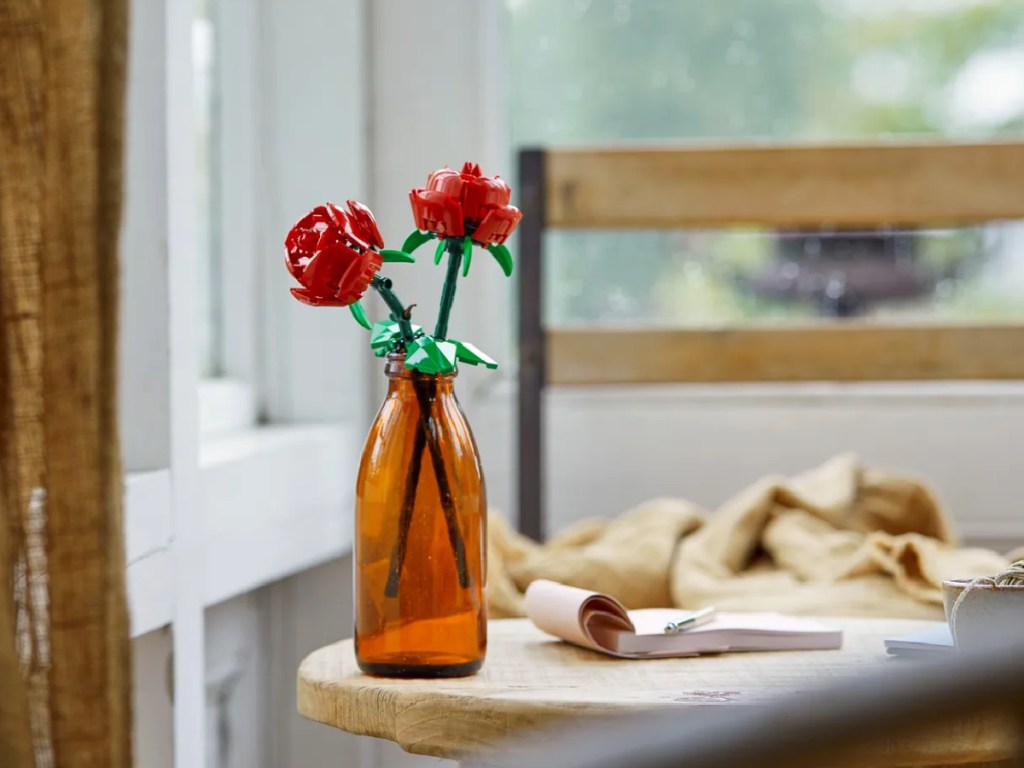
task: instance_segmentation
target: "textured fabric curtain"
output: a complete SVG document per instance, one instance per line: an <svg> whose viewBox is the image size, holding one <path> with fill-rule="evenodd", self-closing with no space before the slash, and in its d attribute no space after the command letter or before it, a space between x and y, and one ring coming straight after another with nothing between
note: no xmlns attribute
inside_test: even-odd
<svg viewBox="0 0 1024 768"><path fill-rule="evenodd" d="M7 768L126 768L131 765L130 666L125 596L121 490L115 407L117 276L117 240L120 205L126 38L126 0L0 0L0 766Z"/></svg>

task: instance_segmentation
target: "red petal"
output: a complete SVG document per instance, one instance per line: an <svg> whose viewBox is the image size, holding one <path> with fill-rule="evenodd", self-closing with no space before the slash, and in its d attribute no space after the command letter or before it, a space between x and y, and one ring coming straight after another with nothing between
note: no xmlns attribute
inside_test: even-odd
<svg viewBox="0 0 1024 768"><path fill-rule="evenodd" d="M449 196L437 191L425 189L415 189L410 192L410 198L415 222L418 229L433 232L443 237L450 236L464 236L464 228L461 205Z"/></svg>
<svg viewBox="0 0 1024 768"><path fill-rule="evenodd" d="M351 247L362 251L371 249L369 238L365 237L361 227L354 217L334 204L328 203L327 207L335 226L332 231L332 238L335 232L341 232L341 240Z"/></svg>
<svg viewBox="0 0 1024 768"><path fill-rule="evenodd" d="M289 271L296 279L301 281L304 270L324 240L333 237L335 242L341 235L334 226L329 212L326 206L321 205L315 208L296 223L285 238L286 258L286 265Z"/></svg>
<svg viewBox="0 0 1024 768"><path fill-rule="evenodd" d="M412 189L409 194L410 202L414 218L414 223L417 229L427 231L425 202L424 204L423 196L428 191L424 189Z"/></svg>
<svg viewBox="0 0 1024 768"><path fill-rule="evenodd" d="M427 189L436 190L442 179L451 176L458 176L459 174L451 169L447 165L445 167L429 174L426 186Z"/></svg>
<svg viewBox="0 0 1024 768"><path fill-rule="evenodd" d="M466 183L466 177L453 173L442 175L435 174L433 180L430 190L444 194L456 201L461 202L463 195L463 190Z"/></svg>
<svg viewBox="0 0 1024 768"><path fill-rule="evenodd" d="M302 276L299 282L314 294L322 296L331 296L336 294L339 282L353 264L360 259L361 254L349 248L344 243L337 243L318 251L306 266Z"/></svg>
<svg viewBox="0 0 1024 768"><path fill-rule="evenodd" d="M366 292L374 275L378 272L382 265L382 259L379 254L371 251L360 255L360 259L352 264L340 280L335 297L346 305L359 300Z"/></svg>
<svg viewBox="0 0 1024 768"><path fill-rule="evenodd" d="M306 289L292 288L290 290L293 296L301 302L310 306L346 306L346 303L338 299L331 297L325 297L314 295Z"/></svg>
<svg viewBox="0 0 1024 768"><path fill-rule="evenodd" d="M354 200L348 200L347 205L350 211L350 217L357 232L363 239L378 248L384 248L384 243L374 216L368 207Z"/></svg>
<svg viewBox="0 0 1024 768"><path fill-rule="evenodd" d="M479 222L486 214L490 208L500 208L509 205L511 193L509 186L502 179L479 176L467 180L463 189L462 205L464 218L468 221Z"/></svg>
<svg viewBox="0 0 1024 768"><path fill-rule="evenodd" d="M345 227L350 225L348 221L348 213L334 203L328 202L323 207L334 229L340 231L344 231Z"/></svg>
<svg viewBox="0 0 1024 768"><path fill-rule="evenodd" d="M301 251L291 245L288 239L285 240L285 261L286 267L291 275L297 280L301 279L305 267L308 262L308 258L303 255Z"/></svg>
<svg viewBox="0 0 1024 768"><path fill-rule="evenodd" d="M484 245L492 244L503 244L516 227L522 218L522 213L513 206L506 206L502 208L494 208L489 210L472 235L474 241Z"/></svg>

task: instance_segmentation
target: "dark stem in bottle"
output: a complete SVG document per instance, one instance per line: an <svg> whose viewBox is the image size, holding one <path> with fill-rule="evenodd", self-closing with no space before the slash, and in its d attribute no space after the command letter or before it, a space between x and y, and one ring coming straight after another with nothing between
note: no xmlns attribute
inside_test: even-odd
<svg viewBox="0 0 1024 768"><path fill-rule="evenodd" d="M398 596L401 571L404 563L408 541L408 536L415 504L416 490L418 485L426 439L426 431L421 427L416 430L414 439L408 474L406 479L399 525L399 534L392 553L388 579L385 589L385 597L394 598Z"/></svg>
<svg viewBox="0 0 1024 768"><path fill-rule="evenodd" d="M414 379L414 385L420 405L421 428L427 435L427 443L436 474L440 499L456 564L460 587L468 588L470 583L464 543L459 526L453 498L440 446L440 436L438 432L437 423L432 414L432 399L428 390L428 382ZM434 392L436 398L437 383L433 382Z"/></svg>
<svg viewBox="0 0 1024 768"><path fill-rule="evenodd" d="M419 404L420 424L414 439L412 463L407 477L400 520L398 541L393 549L385 595L390 598L398 596L401 571L404 564L421 465L424 445L428 448L434 468L449 538L455 560L460 587L469 588L470 582L464 542L459 526L457 515L440 445L436 421L432 414L432 399L428 388L431 382L414 377L413 384ZM433 385L435 398L437 385L435 381Z"/></svg>
<svg viewBox="0 0 1024 768"><path fill-rule="evenodd" d="M464 541L459 528L454 502L440 445L437 426L431 412L432 399L427 389L428 382L414 376L412 383L419 402L420 426L414 439L413 452L403 496L398 539L393 550L385 592L386 597L392 598L398 595L401 572L407 550L408 538L421 468L424 446L430 451L449 537L456 563L460 587L468 588L470 584ZM445 338L463 253L462 239L449 239L447 247L450 256L435 336ZM391 279L375 275L371 284L389 307L392 320L398 322L404 342L410 342L414 339L410 318L412 306L405 308L393 290ZM436 398L436 381L433 392Z"/></svg>

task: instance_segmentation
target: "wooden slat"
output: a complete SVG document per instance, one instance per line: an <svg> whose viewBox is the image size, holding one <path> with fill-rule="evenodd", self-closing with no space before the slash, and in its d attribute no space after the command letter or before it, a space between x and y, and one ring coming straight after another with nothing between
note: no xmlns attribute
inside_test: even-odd
<svg viewBox="0 0 1024 768"><path fill-rule="evenodd" d="M699 330L640 329L622 330L556 330L547 332L547 383L559 385L595 384L599 385L781 381L855 381L1024 379L1024 325L946 326L877 326L860 324L805 327L771 327Z"/></svg>
<svg viewBox="0 0 1024 768"><path fill-rule="evenodd" d="M928 224L944 225L1024 218L1024 142L970 144L885 144L846 146L771 146L555 149L546 151L548 227L560 228L655 228L719 226L740 224L773 227L847 227Z"/></svg>

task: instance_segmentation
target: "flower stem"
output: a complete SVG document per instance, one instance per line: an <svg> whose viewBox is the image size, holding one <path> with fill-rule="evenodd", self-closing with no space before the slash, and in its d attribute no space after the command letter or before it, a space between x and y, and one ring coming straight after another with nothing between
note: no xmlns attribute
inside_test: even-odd
<svg viewBox="0 0 1024 768"><path fill-rule="evenodd" d="M464 541L460 531L453 497L444 462L444 457L441 449L437 423L432 414L432 400L427 391L427 382L413 380L420 406L421 429L426 433L428 447L434 467L440 499L448 530L448 534L455 561L460 587L469 589L470 583ZM436 397L437 385L435 380L434 391Z"/></svg>
<svg viewBox="0 0 1024 768"><path fill-rule="evenodd" d="M409 468L406 479L399 525L398 538L392 552L387 583L385 589L385 596L392 599L398 596L401 571L405 560L410 528L426 440L426 432L421 426L417 426L414 438Z"/></svg>
<svg viewBox="0 0 1024 768"><path fill-rule="evenodd" d="M441 298L439 312L434 337L438 339L446 339L447 335L449 318L454 301L459 272L463 257L463 239L458 237L446 238L446 246L449 256L446 275Z"/></svg>
<svg viewBox="0 0 1024 768"><path fill-rule="evenodd" d="M450 542L455 560L459 583L462 588L469 588L471 581L469 575L464 541L458 523L458 518L441 448L437 424L432 414L432 401L426 389L427 382L414 379L413 384L419 402L420 422L413 444L413 454L404 490L398 538L393 549L385 592L386 597L393 598L398 595L401 572L406 554L409 534L424 450L428 449L431 457ZM447 241L449 260L435 337L441 339L446 338L448 321L454 300L456 285L463 256L463 240L454 238ZM391 279L374 275L371 284L388 306L392 320L398 323L404 342L412 342L414 338L408 310L393 291Z"/></svg>
<svg viewBox="0 0 1024 768"><path fill-rule="evenodd" d="M398 323L404 341L411 342L414 338L411 321L407 315L407 310L392 289L392 281L388 278L384 278L376 274L372 279L371 284L387 305L390 311L392 320Z"/></svg>
<svg viewBox="0 0 1024 768"><path fill-rule="evenodd" d="M392 552L385 592L385 597L394 598L398 596L401 573L406 555L410 527L415 504L424 448L428 446L434 467L438 490L456 566L460 587L468 588L471 584L466 557L465 543L458 525L458 518L441 450L436 420L432 416L432 401L427 390L428 381L414 379L413 384L419 404L419 424L414 438L411 461L405 485L399 524L398 538ZM433 389L436 397L436 381Z"/></svg>

